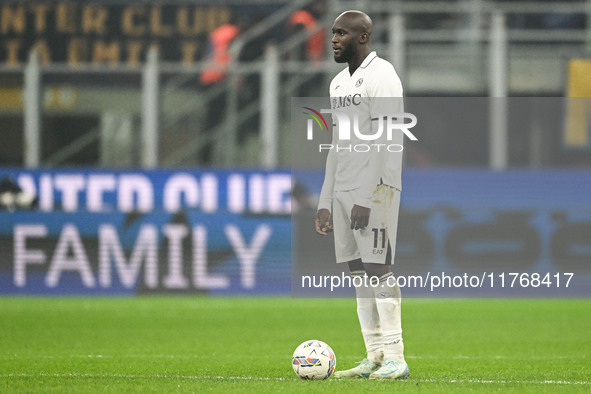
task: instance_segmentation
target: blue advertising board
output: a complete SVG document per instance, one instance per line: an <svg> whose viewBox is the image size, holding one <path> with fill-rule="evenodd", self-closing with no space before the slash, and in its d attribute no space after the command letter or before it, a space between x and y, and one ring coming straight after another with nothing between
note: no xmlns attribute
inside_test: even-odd
<svg viewBox="0 0 591 394"><path fill-rule="evenodd" d="M327 242L313 232L314 201L322 182L322 172L312 171L295 174L285 171L44 170L0 169L0 175L14 179L22 189L38 197L38 207L32 210L0 211L0 294L144 294L148 293L279 294L302 294L306 289L294 292L293 254L311 242L330 252ZM403 177L403 187L394 272L400 277L431 278L427 286L405 289L407 295L513 296L590 296L591 266L591 172L558 170L493 172L482 170L405 170ZM434 286L433 278L452 281L466 274L480 278L477 291L464 280L459 286ZM292 182L297 182L311 201L308 212L300 205L291 205ZM322 256L310 262L317 266L335 267L333 257Z"/></svg>
<svg viewBox="0 0 591 394"><path fill-rule="evenodd" d="M2 174L16 180L22 189L38 197L38 209L28 211L0 212L0 248L3 252L0 262L0 294L131 294L159 292L228 293L277 293L289 288L290 264L290 202L291 178L288 172L243 171L123 171L73 170L43 171L3 170Z"/></svg>
<svg viewBox="0 0 591 394"><path fill-rule="evenodd" d="M409 169L403 171L401 202L393 271L406 296L441 296L484 297L493 296L578 297L591 295L591 175L591 171L557 170L514 170L498 172L483 170L425 170ZM322 266L320 261L334 261L334 257L326 254L330 242L318 242L305 231L298 231L296 238L304 245L292 246L302 257L295 255L292 260L295 270L292 280L292 293L301 296L311 294L327 296L333 295L352 294L348 281L341 273L347 267ZM321 172L303 170L292 174L303 189L319 191L323 177ZM345 282L348 291L339 292ZM319 261L309 263L313 257Z"/></svg>

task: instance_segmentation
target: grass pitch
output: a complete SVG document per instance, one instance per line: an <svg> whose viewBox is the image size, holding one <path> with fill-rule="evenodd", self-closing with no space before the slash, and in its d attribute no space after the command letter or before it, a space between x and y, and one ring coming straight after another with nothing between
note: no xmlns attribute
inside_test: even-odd
<svg viewBox="0 0 591 394"><path fill-rule="evenodd" d="M350 368L363 357L364 350L353 299L225 298L185 297L141 297L133 298L0 298L0 393L23 392L229 392L399 392L517 391L522 392L591 391L591 300L497 300L403 299L403 325L407 359L412 373L409 380L380 382L364 380L301 381L292 372L291 355L296 346L306 339L320 339L331 345L337 356L337 369Z"/></svg>

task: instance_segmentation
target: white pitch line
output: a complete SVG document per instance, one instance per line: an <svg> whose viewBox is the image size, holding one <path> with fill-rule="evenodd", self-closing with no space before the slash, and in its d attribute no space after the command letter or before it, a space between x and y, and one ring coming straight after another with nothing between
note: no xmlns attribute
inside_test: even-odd
<svg viewBox="0 0 591 394"><path fill-rule="evenodd" d="M425 359L432 360L437 359L472 360L489 360L493 359L512 360L546 360L569 359L587 359L588 357L584 355L576 356L521 356L499 355L480 356L464 355L444 356L416 355L418 356L410 355L405 355L405 359Z"/></svg>
<svg viewBox="0 0 591 394"><path fill-rule="evenodd" d="M41 377L70 378L112 378L135 379L174 379L197 380L242 380L265 381L279 381L300 380L296 378L284 378L278 377L274 378L268 377L258 377L238 376L234 377L214 376L201 376L179 375L166 375L160 374L148 375L126 374L100 374L78 373L65 373L61 374L57 373L40 373L36 374L26 373L15 373L13 374L0 374L0 376L5 378L14 377L32 378Z"/></svg>
<svg viewBox="0 0 591 394"><path fill-rule="evenodd" d="M431 379L414 379L410 378L408 379L416 382L439 383L465 383L488 384L526 384L569 385L591 385L591 382L585 381L555 381L551 380L537 381L507 380L501 380L467 379L451 379L447 380Z"/></svg>
<svg viewBox="0 0 591 394"><path fill-rule="evenodd" d="M296 378L270 377L229 376L201 376L179 375L166 375L160 374L148 375L126 374L103 374L69 373L60 374L42 373L34 374L28 373L16 373L12 374L0 374L0 377L7 378L16 378L20 377L25 378L48 377L63 378L112 378L135 379L173 379L196 380L208 380L231 381L235 380L256 381L296 381L300 380ZM551 385L591 385L590 381L565 381L545 380L541 381L513 380L496 380L474 379L417 379L411 378L407 381L413 382L436 383L464 383L487 384L528 384ZM334 379L338 381L343 379Z"/></svg>
<svg viewBox="0 0 591 394"><path fill-rule="evenodd" d="M133 354L111 355L92 354L84 355L22 355L15 354L11 355L4 355L0 356L0 360L21 359L58 359L81 358L107 358L114 359L137 358L158 358L181 359L191 359L210 358L212 355L185 355L155 354ZM519 356L501 355L479 356L458 355L450 356L426 355L407 355L404 357L408 359L425 360L449 359L458 360L492 360L496 359L503 360L568 360L589 359L586 355L574 356ZM270 358L268 357L290 359L284 355L265 355L258 358ZM351 356L343 356L338 359L350 360L357 359L357 357ZM228 356L236 359L236 355ZM249 359L254 356L248 356ZM218 356L223 358L223 355Z"/></svg>

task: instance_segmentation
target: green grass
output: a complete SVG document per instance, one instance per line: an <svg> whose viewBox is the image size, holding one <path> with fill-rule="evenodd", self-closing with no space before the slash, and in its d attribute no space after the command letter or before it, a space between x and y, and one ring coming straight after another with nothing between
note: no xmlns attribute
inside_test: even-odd
<svg viewBox="0 0 591 394"><path fill-rule="evenodd" d="M352 367L363 355L363 345L356 318L354 299L333 299L161 297L133 298L0 298L0 392L155 392L159 393L212 391L217 392L392 392L524 391L528 392L591 391L591 300L431 300L411 299L403 301L403 325L407 359L411 369L411 378L406 381L379 382L364 380L301 381L292 372L291 355L297 345L307 339L320 339L330 344L337 356L337 369Z"/></svg>

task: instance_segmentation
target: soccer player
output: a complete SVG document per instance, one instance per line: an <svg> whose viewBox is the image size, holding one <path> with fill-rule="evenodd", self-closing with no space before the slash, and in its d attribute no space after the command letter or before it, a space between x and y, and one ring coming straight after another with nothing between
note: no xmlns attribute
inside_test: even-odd
<svg viewBox="0 0 591 394"><path fill-rule="evenodd" d="M402 153L374 149L368 152L350 148L357 143L368 145L375 141L360 138L353 132L347 141L340 141L333 124L333 146L348 142L340 149L331 149L328 154L323 185L315 221L316 233L323 235L334 230L337 263L347 263L356 290L357 312L368 356L354 368L336 372L335 377L368 377L372 379L406 379L410 372L404 358L401 323L401 295L391 270L397 227L401 185ZM337 108L346 112L351 120L357 118L360 132L366 135L375 135L386 114L402 114L402 86L393 66L370 49L372 22L368 15L359 11L346 11L337 17L332 27L332 44L335 62L349 64L332 81L330 86L331 106L333 111ZM402 133L397 133L389 143L402 144Z"/></svg>

